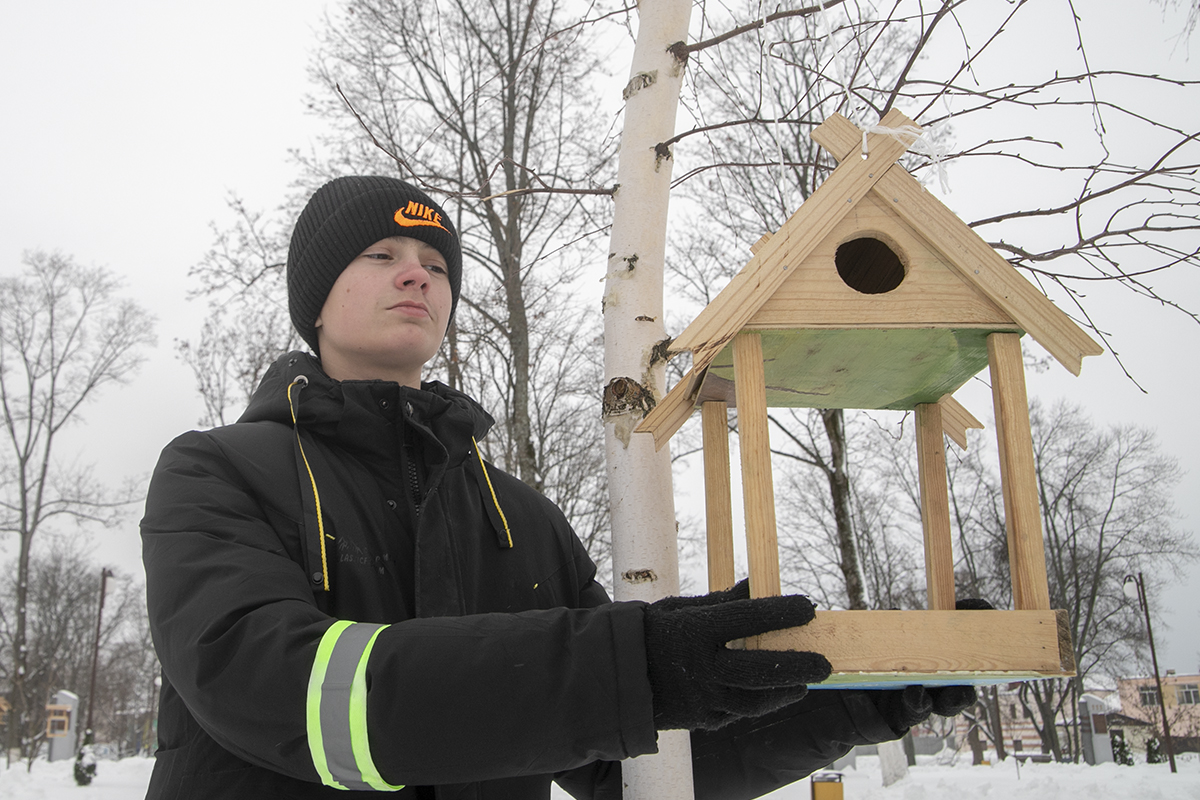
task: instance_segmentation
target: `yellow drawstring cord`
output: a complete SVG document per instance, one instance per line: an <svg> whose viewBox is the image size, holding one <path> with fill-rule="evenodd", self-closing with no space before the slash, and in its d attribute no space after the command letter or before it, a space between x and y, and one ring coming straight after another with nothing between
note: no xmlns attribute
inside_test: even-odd
<svg viewBox="0 0 1200 800"><path fill-rule="evenodd" d="M493 486L477 442L472 436L472 442L492 498L494 504L500 516L507 537L508 545L510 549L514 546L511 532L505 515L499 503Z"/></svg>
<svg viewBox="0 0 1200 800"><path fill-rule="evenodd" d="M327 566L326 548L324 540L326 535L324 530L321 503L314 476L303 448L299 433L298 422L294 405L292 399L292 387L299 383L305 386L309 383L305 375L298 375L287 388L287 395L295 433L302 458L309 476L314 497L318 524L323 587L326 592L330 590Z"/></svg>

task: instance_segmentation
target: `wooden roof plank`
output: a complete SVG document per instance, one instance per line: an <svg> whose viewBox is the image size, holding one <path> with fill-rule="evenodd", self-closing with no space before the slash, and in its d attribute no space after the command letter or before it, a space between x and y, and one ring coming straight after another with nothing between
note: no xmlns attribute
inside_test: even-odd
<svg viewBox="0 0 1200 800"><path fill-rule="evenodd" d="M985 425L976 418L950 394L946 394L937 402L942 408L942 422L944 432L963 450L969 449L966 434L968 428L983 429Z"/></svg>
<svg viewBox="0 0 1200 800"><path fill-rule="evenodd" d="M1074 374L1079 375L1083 356L1103 354L1103 349L1062 311L993 249L976 233L902 168L889 168L871 190L887 200L900 216L943 252L951 266L967 281L976 286ZM841 115L834 114L813 132L812 138L838 158L850 161L861 141L861 131Z"/></svg>
<svg viewBox="0 0 1200 800"><path fill-rule="evenodd" d="M694 391L702 377L694 367L662 398L635 429L635 432L653 433L656 453L666 444L690 417L695 408Z"/></svg>

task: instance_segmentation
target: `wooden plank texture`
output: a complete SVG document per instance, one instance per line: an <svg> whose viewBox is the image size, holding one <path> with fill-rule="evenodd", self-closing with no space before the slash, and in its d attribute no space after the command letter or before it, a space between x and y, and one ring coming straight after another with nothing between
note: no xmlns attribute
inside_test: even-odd
<svg viewBox="0 0 1200 800"><path fill-rule="evenodd" d="M950 394L946 394L938 402L942 409L943 430L961 449L965 450L969 447L966 432L969 428L983 429L984 425L976 418Z"/></svg>
<svg viewBox="0 0 1200 800"><path fill-rule="evenodd" d="M650 433L654 435L655 451L660 450L690 417L694 410L694 404L691 390L697 373L693 368L652 409L635 429L636 433Z"/></svg>
<svg viewBox="0 0 1200 800"><path fill-rule="evenodd" d="M1015 608L1025 610L1050 608L1036 476L1020 339L1016 334L995 332L988 337L988 346L998 447Z"/></svg>
<svg viewBox="0 0 1200 800"><path fill-rule="evenodd" d="M1012 319L948 265L942 255L873 193L861 199L803 261L789 265L789 275L746 324L748 329L782 329L804 327L904 326L977 327L1018 330ZM889 247L904 267L904 277L898 286L886 292L864 293L849 286L838 272L836 261L838 248L849 240L872 237Z"/></svg>
<svg viewBox="0 0 1200 800"><path fill-rule="evenodd" d="M971 281L1074 374L1079 375L1083 356L1103 354L1103 349L960 219L900 166L888 170L872 188L872 192L891 205L899 215L946 255L950 264ZM857 161L852 157L861 145L861 131L844 117L834 114L813 132L812 138L839 160Z"/></svg>
<svg viewBox="0 0 1200 800"><path fill-rule="evenodd" d="M954 673L1022 673L1043 676L1073 676L1075 667L1064 613L1053 611L818 611L814 620L803 627L787 629L746 640L746 648L819 652L828 658L835 673L861 680L866 676L893 675L901 682L914 682L915 676Z"/></svg>
<svg viewBox="0 0 1200 800"><path fill-rule="evenodd" d="M744 333L734 339L735 377L738 414L739 448L741 454L743 497L751 594L754 598L781 595L776 523L761 339L757 333Z"/></svg>
<svg viewBox="0 0 1200 800"><path fill-rule="evenodd" d="M709 592L731 588L735 581L732 505L727 405L723 402L707 402L702 405L702 428L705 486L705 501Z"/></svg>
<svg viewBox="0 0 1200 800"><path fill-rule="evenodd" d="M955 590L949 506L941 408L938 403L919 405L915 408L921 514L923 527L928 610L953 610L955 606Z"/></svg>

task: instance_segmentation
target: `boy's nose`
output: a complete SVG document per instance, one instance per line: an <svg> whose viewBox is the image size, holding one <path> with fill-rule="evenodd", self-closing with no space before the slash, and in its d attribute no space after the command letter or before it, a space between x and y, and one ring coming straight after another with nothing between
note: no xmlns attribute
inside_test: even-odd
<svg viewBox="0 0 1200 800"><path fill-rule="evenodd" d="M396 286L417 286L424 287L428 281L428 273L420 263L414 259L409 259L402 264L397 271L396 278Z"/></svg>

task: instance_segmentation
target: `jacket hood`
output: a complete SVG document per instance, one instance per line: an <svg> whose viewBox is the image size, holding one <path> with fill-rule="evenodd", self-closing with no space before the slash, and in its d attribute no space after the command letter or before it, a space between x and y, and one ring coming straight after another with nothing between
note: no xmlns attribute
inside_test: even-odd
<svg viewBox="0 0 1200 800"><path fill-rule="evenodd" d="M266 372L239 422L273 421L292 426L293 422L287 390L300 375L307 379L296 396L296 420L300 427L316 435L335 439L347 446L373 448L375 431L404 415L415 424L429 429L449 450L452 463L459 461L470 450L472 438L481 441L494 424L494 419L472 398L439 382L423 382L420 391L391 381L338 381L326 376L316 356L300 351L292 351L278 358Z"/></svg>

